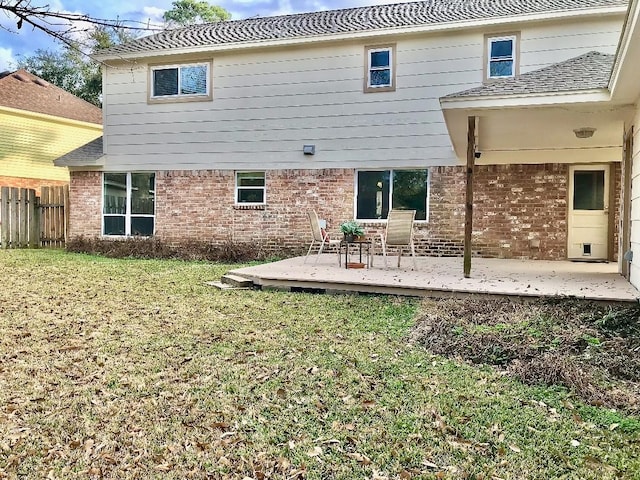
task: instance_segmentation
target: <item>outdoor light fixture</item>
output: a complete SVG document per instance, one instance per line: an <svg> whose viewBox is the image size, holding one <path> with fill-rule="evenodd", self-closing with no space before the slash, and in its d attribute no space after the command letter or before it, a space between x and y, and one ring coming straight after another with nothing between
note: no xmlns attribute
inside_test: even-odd
<svg viewBox="0 0 640 480"><path fill-rule="evenodd" d="M315 145L303 145L303 154L306 155L314 155L315 153Z"/></svg>
<svg viewBox="0 0 640 480"><path fill-rule="evenodd" d="M573 130L576 137L580 139L589 138L593 136L596 130L596 128L590 127L582 127Z"/></svg>

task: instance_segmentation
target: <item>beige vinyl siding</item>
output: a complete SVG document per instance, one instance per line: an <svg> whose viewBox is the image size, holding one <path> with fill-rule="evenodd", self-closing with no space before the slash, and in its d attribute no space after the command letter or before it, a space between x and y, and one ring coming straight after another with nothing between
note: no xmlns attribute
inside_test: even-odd
<svg viewBox="0 0 640 480"><path fill-rule="evenodd" d="M106 124L108 169L141 168L160 169L191 168L272 169L283 168L402 167L456 163L439 105L439 96L474 86L481 81L480 73L473 65L476 56L481 56L481 45L476 45L475 33L450 37L432 38L430 42L415 38L403 40L397 47L397 91L367 94L362 91L364 57L362 44L353 42L320 47L215 55L213 65L214 100L208 103L145 105L147 71L144 66L131 70L109 70L108 79ZM303 144L316 144L315 156L303 156Z"/></svg>
<svg viewBox="0 0 640 480"><path fill-rule="evenodd" d="M524 73L534 70L581 55L590 51L597 51L602 53L615 54L620 34L622 19L618 17L605 17L601 19L592 19L587 21L569 24L559 23L540 25L534 28L523 29L521 35L521 55L520 72Z"/></svg>
<svg viewBox="0 0 640 480"><path fill-rule="evenodd" d="M41 115L17 111L13 109L0 109L0 171L0 176L54 180L59 181L69 181L69 174L67 168L54 166L53 161L59 157L71 151L100 136L102 132L102 126L72 121Z"/></svg>
<svg viewBox="0 0 640 480"><path fill-rule="evenodd" d="M633 152L631 199L631 247L633 251L633 260L630 264L630 281L636 288L640 289L640 103L636 107L636 114L634 122Z"/></svg>
<svg viewBox="0 0 640 480"><path fill-rule="evenodd" d="M482 82L484 38L485 30L451 32L445 34L365 40L289 48L198 54L198 58L213 58L213 102L147 104L148 66L141 61L107 68L105 92L105 135L106 171L194 169L372 168L424 167L459 163L452 149L439 103L440 96L477 86ZM620 28L621 18L561 24L541 24L522 32L522 65L542 65L566 59L592 49L594 43L614 44ZM395 92L363 93L364 45L396 43L397 74ZM303 144L316 144L316 154L308 157L302 154ZM565 48L557 59L547 52L557 47L560 37ZM171 64L179 63L181 59L171 57ZM152 64L170 60L154 58Z"/></svg>

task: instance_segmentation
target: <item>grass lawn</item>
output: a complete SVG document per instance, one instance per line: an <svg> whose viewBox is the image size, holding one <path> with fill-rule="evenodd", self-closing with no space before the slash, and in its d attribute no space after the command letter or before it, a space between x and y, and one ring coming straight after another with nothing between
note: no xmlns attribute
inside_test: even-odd
<svg viewBox="0 0 640 480"><path fill-rule="evenodd" d="M584 404L563 389L526 386L489 367L479 367L429 354L420 344L410 342L410 329L429 304L415 299L366 296L335 296L252 291L219 292L203 283L220 277L230 266L172 261L116 260L52 251L0 251L0 478L65 478L394 479L597 479L640 478L640 419L619 411Z"/></svg>

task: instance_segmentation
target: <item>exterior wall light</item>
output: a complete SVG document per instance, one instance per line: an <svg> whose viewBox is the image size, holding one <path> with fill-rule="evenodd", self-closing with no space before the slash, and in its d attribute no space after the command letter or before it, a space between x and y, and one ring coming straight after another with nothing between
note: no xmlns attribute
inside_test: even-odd
<svg viewBox="0 0 640 480"><path fill-rule="evenodd" d="M590 127L582 127L573 130L576 137L580 139L589 138L593 136L596 130L596 128Z"/></svg>
<svg viewBox="0 0 640 480"><path fill-rule="evenodd" d="M303 154L306 155L314 155L315 153L315 145L303 145Z"/></svg>

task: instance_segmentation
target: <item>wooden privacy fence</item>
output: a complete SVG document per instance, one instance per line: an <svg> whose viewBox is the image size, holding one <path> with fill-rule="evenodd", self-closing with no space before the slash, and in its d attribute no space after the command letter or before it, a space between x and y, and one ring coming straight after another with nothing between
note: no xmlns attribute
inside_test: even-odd
<svg viewBox="0 0 640 480"><path fill-rule="evenodd" d="M22 188L0 187L0 247L4 249L13 248L63 247L66 241L68 224L68 186L57 186L53 187L41 187L41 195L37 198L35 190Z"/></svg>

